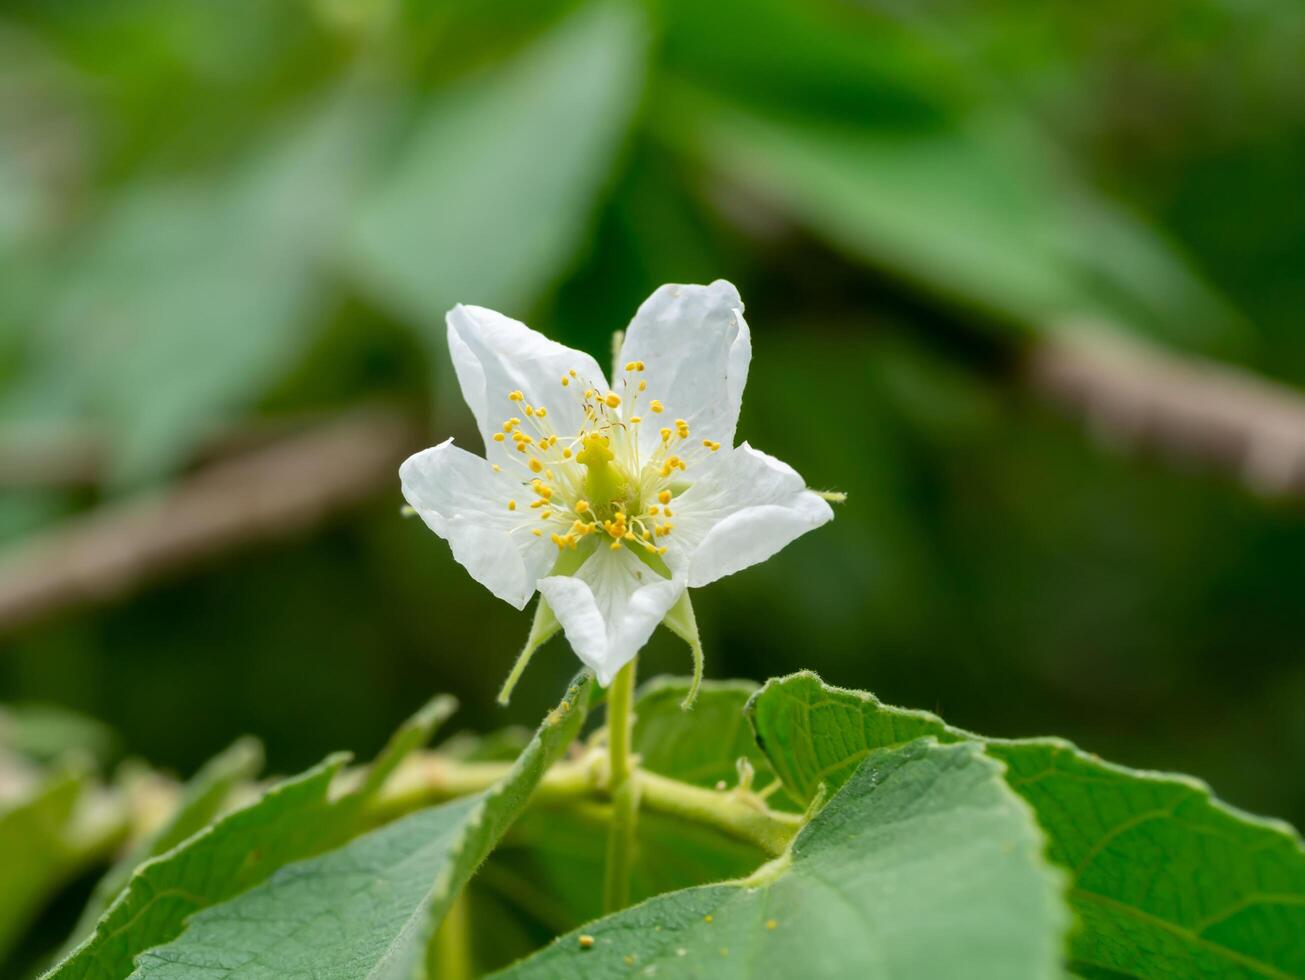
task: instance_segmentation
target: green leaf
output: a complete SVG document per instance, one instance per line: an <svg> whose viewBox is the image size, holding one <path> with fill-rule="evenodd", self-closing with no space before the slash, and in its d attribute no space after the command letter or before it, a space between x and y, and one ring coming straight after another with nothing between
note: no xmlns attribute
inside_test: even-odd
<svg viewBox="0 0 1305 980"><path fill-rule="evenodd" d="M643 70L644 31L633 5L599 3L580 13L495 73L472 80L440 97L416 122L409 143L362 209L352 250L359 274L381 299L420 326L435 322L458 301L518 310L569 263L587 224L589 212L638 100Z"/></svg>
<svg viewBox="0 0 1305 980"><path fill-rule="evenodd" d="M364 809L379 783L375 773L392 771L404 754L425 740L454 707L451 698L437 697L397 731L375 762L372 774L364 775L355 788L333 798L331 788L348 755L336 754L309 771L276 784L254 802L227 815L164 854L138 867L127 887L96 925L94 933L46 976L56 980L120 980L131 972L134 958L148 948L173 939L193 913L233 897L262 882L282 866L340 845L364 826Z"/></svg>
<svg viewBox="0 0 1305 980"><path fill-rule="evenodd" d="M776 779L764 754L758 748L743 710L757 686L752 681L703 681L696 703L687 711L680 707L691 683L684 678L657 677L642 685L636 700L633 746L643 768L672 778L710 788L722 783L732 787L738 783L737 760L745 757L756 771L752 788L762 790Z"/></svg>
<svg viewBox="0 0 1305 980"><path fill-rule="evenodd" d="M201 830L228 804L237 786L255 777L263 764L262 747L255 739L243 738L211 760L189 781L176 808L154 832L136 842L99 881L65 946L64 953L69 952L91 932L101 915L126 886L134 870L146 860L166 852Z"/></svg>
<svg viewBox="0 0 1305 980"><path fill-rule="evenodd" d="M884 269L941 299L984 312L994 323L1042 332L1070 321L1098 321L1211 353L1245 350L1249 343L1248 326L1154 234L1080 182L1068 168L1052 165L1058 155L1040 137L1000 109L939 125L862 124L745 111L706 92L685 88L669 105L661 129L669 140L752 190L854 258Z"/></svg>
<svg viewBox="0 0 1305 980"><path fill-rule="evenodd" d="M829 687L813 674L802 673L768 682L748 708L757 737L786 786L800 800L810 799L821 782L834 789L852 776L861 760L878 750L929 735L944 741L975 740L1008 766L1008 782L1035 810L1050 839L1049 856L1071 875L1070 900L1083 925L1071 939L1075 967L1089 974L1093 968L1144 977L1195 976L1292 976L1305 974L1305 853L1298 835L1286 824L1252 817L1213 799L1206 785L1186 777L1132 770L1104 762L1059 739L986 740L946 725L935 715L885 706L868 694Z"/></svg>
<svg viewBox="0 0 1305 980"><path fill-rule="evenodd" d="M990 977L1002 980L1052 976L1057 970L1068 917L1059 895L1060 877L1041 859L1042 837L1029 810L1004 784L1000 765L971 744L945 746L925 740L872 754L843 788L796 838L790 852L745 880L670 893L583 927L594 943L587 950L574 932L498 976L509 978L650 975L661 977Z"/></svg>
<svg viewBox="0 0 1305 980"><path fill-rule="evenodd" d="M59 257L60 278L49 285L50 305L33 323L30 371L4 408L26 418L66 421L90 418L105 426L112 444L114 473L123 482L152 477L174 466L199 441L249 405L289 369L306 346L324 296L318 275L324 247L330 244L359 159L360 130L369 123L368 105L350 89L315 105L301 121L254 150L221 180L168 178L140 181L114 199L97 227L73 253Z"/></svg>
<svg viewBox="0 0 1305 980"><path fill-rule="evenodd" d="M413 814L359 838L333 852L283 868L270 879L234 899L196 914L177 940L141 955L133 978L212 978L215 974L273 978L304 976L350 980L360 977L408 980L423 961L432 935L477 868L525 806L538 781L574 739L582 726L592 677L584 671L545 721L505 778L484 793Z"/></svg>
<svg viewBox="0 0 1305 980"><path fill-rule="evenodd" d="M85 775L74 770L53 774L29 797L0 809L0 921L0 964L22 937L26 928L44 904L76 867L66 841L75 809L86 785Z"/></svg>

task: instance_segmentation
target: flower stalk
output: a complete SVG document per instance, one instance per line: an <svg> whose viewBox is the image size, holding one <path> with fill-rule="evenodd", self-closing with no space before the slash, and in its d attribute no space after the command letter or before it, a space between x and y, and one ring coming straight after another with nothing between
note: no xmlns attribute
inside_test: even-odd
<svg viewBox="0 0 1305 980"><path fill-rule="evenodd" d="M639 786L630 749L632 737L632 712L637 664L636 657L620 669L608 692L608 725L609 791L612 802L612 815L608 830L604 885L604 908L606 912L617 911L629 904L630 880L634 857L635 835L639 802Z"/></svg>

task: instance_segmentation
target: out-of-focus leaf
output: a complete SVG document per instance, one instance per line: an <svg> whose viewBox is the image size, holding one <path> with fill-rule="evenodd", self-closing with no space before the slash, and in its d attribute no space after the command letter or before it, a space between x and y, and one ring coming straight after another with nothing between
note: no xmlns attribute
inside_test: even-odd
<svg viewBox="0 0 1305 980"><path fill-rule="evenodd" d="M68 952L93 930L95 924L113 900L122 892L135 869L146 860L168 851L208 825L230 801L234 789L240 784L255 777L263 762L262 747L255 739L243 738L210 761L188 782L176 807L153 833L140 839L106 873L97 884L63 950Z"/></svg>
<svg viewBox="0 0 1305 980"><path fill-rule="evenodd" d="M852 257L891 272L923 290L965 308L977 309L1006 328L1045 330L1072 319L1100 320L1177 344L1218 353L1245 347L1246 325L1158 239L1051 162L1056 154L1032 132L997 113L919 130L803 118L782 118L739 109L702 92L681 88L660 127L668 139L697 156L704 165L749 188Z"/></svg>
<svg viewBox="0 0 1305 980"><path fill-rule="evenodd" d="M410 318L427 333L452 304L461 301L511 310L519 309L569 265L639 96L643 71L644 28L633 5L603 2L575 15L511 63L441 95L419 115L407 145L367 201L358 222L352 251L359 274L383 302Z"/></svg>
<svg viewBox="0 0 1305 980"><path fill-rule="evenodd" d="M582 927L593 943L582 945L576 932L562 937L541 953L497 975L506 978L647 975L662 977L926 977L1041 978L1057 975L1068 915L1060 895L1060 875L1041 858L1043 839L1031 813L1003 782L1000 766L973 743L945 746L920 739L909 745L874 753L793 842L791 851L746 880L670 893Z"/></svg>
<svg viewBox="0 0 1305 980"><path fill-rule="evenodd" d="M768 762L757 746L742 710L758 686L749 681L704 681L692 709L680 708L690 686L684 678L658 677L641 686L636 703L633 746L641 758L642 768L697 785L711 787L723 782L731 787L738 782L737 760L746 757L756 771L753 788L760 791L775 779Z"/></svg>
<svg viewBox="0 0 1305 980"><path fill-rule="evenodd" d="M220 180L141 181L112 202L97 229L63 261L65 271L48 286L48 305L36 316L26 372L3 407L20 416L41 419L91 418L105 427L113 449L113 471L122 481L154 476L174 465L194 444L247 405L287 370L310 337L314 314L324 297L317 273L323 250L331 245L342 203L348 202L368 117L368 102L347 86L308 113L307 120L278 135Z"/></svg>
<svg viewBox="0 0 1305 980"><path fill-rule="evenodd" d="M538 781L572 742L583 724L592 676L586 672L572 684L562 702L546 718L529 745L502 780L486 792L414 814L357 839L334 852L287 867L262 884L235 899L197 913L177 940L140 956L134 978L210 978L215 970L269 977L305 976L351 980L360 977L408 980L424 960L429 939L478 866L525 807Z"/></svg>
<svg viewBox="0 0 1305 980"><path fill-rule="evenodd" d="M1190 778L1131 770L1101 761L1058 739L983 741L988 753L1006 763L1008 784L1033 807L1050 838L1049 857L1071 873L1070 900L1082 923L1071 939L1071 953L1078 967L1136 976L1298 976L1305 972L1305 851L1298 836L1286 824L1251 817L1212 799L1206 786ZM926 735L948 741L977 739L930 714L885 706L868 694L825 686L814 674L802 673L768 682L749 707L757 737L787 787L800 800L810 799L822 782L832 789L855 777L863 758Z"/></svg>
<svg viewBox="0 0 1305 980"><path fill-rule="evenodd" d="M0 805L0 960L1 964L44 904L73 869L67 836L74 812L86 784L85 776L75 771L52 774L30 797Z"/></svg>
<svg viewBox="0 0 1305 980"><path fill-rule="evenodd" d="M124 891L96 924L95 931L47 976L61 980L119 980L131 972L134 959L146 949L174 938L196 911L231 898L260 883L284 865L338 846L365 826L362 809L406 753L425 741L452 709L450 698L436 698L397 731L358 785L349 792L332 799L331 785L348 757L337 754L304 773L278 783L251 804L229 814L171 850L137 868Z"/></svg>
<svg viewBox="0 0 1305 980"><path fill-rule="evenodd" d="M95 719L63 707L49 704L17 704L0 707L0 746L42 762L51 762L68 753L82 753L103 764L109 761L118 748L118 737L112 729Z"/></svg>

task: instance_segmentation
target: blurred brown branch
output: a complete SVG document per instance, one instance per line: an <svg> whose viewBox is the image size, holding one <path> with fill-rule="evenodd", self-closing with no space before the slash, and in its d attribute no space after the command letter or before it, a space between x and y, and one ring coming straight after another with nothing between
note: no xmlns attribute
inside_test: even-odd
<svg viewBox="0 0 1305 980"><path fill-rule="evenodd" d="M1036 345L1026 364L1027 377L1034 388L1083 415L1099 436L1112 443L1153 448L1175 458L1192 458L1233 473L1257 492L1278 496L1305 497L1305 396L1291 388L1234 367L1162 351L1109 331L1071 327Z"/></svg>
<svg viewBox="0 0 1305 980"><path fill-rule="evenodd" d="M373 408L355 411L308 430L213 463L165 490L103 506L37 535L0 556L0 634L69 607L123 595L153 579L247 543L299 531L386 488L397 487L397 466L418 437L415 425L398 411Z"/></svg>

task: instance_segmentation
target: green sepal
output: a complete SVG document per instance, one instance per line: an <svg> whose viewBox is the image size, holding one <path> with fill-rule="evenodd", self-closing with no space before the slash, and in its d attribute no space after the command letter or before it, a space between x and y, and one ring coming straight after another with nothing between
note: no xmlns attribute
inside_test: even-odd
<svg viewBox="0 0 1305 980"><path fill-rule="evenodd" d="M704 659L695 616L689 592L686 587L677 601L664 617L663 624L689 645L693 662L693 673L687 694L681 704L682 709L687 710L692 707L697 697L703 676Z"/></svg>

